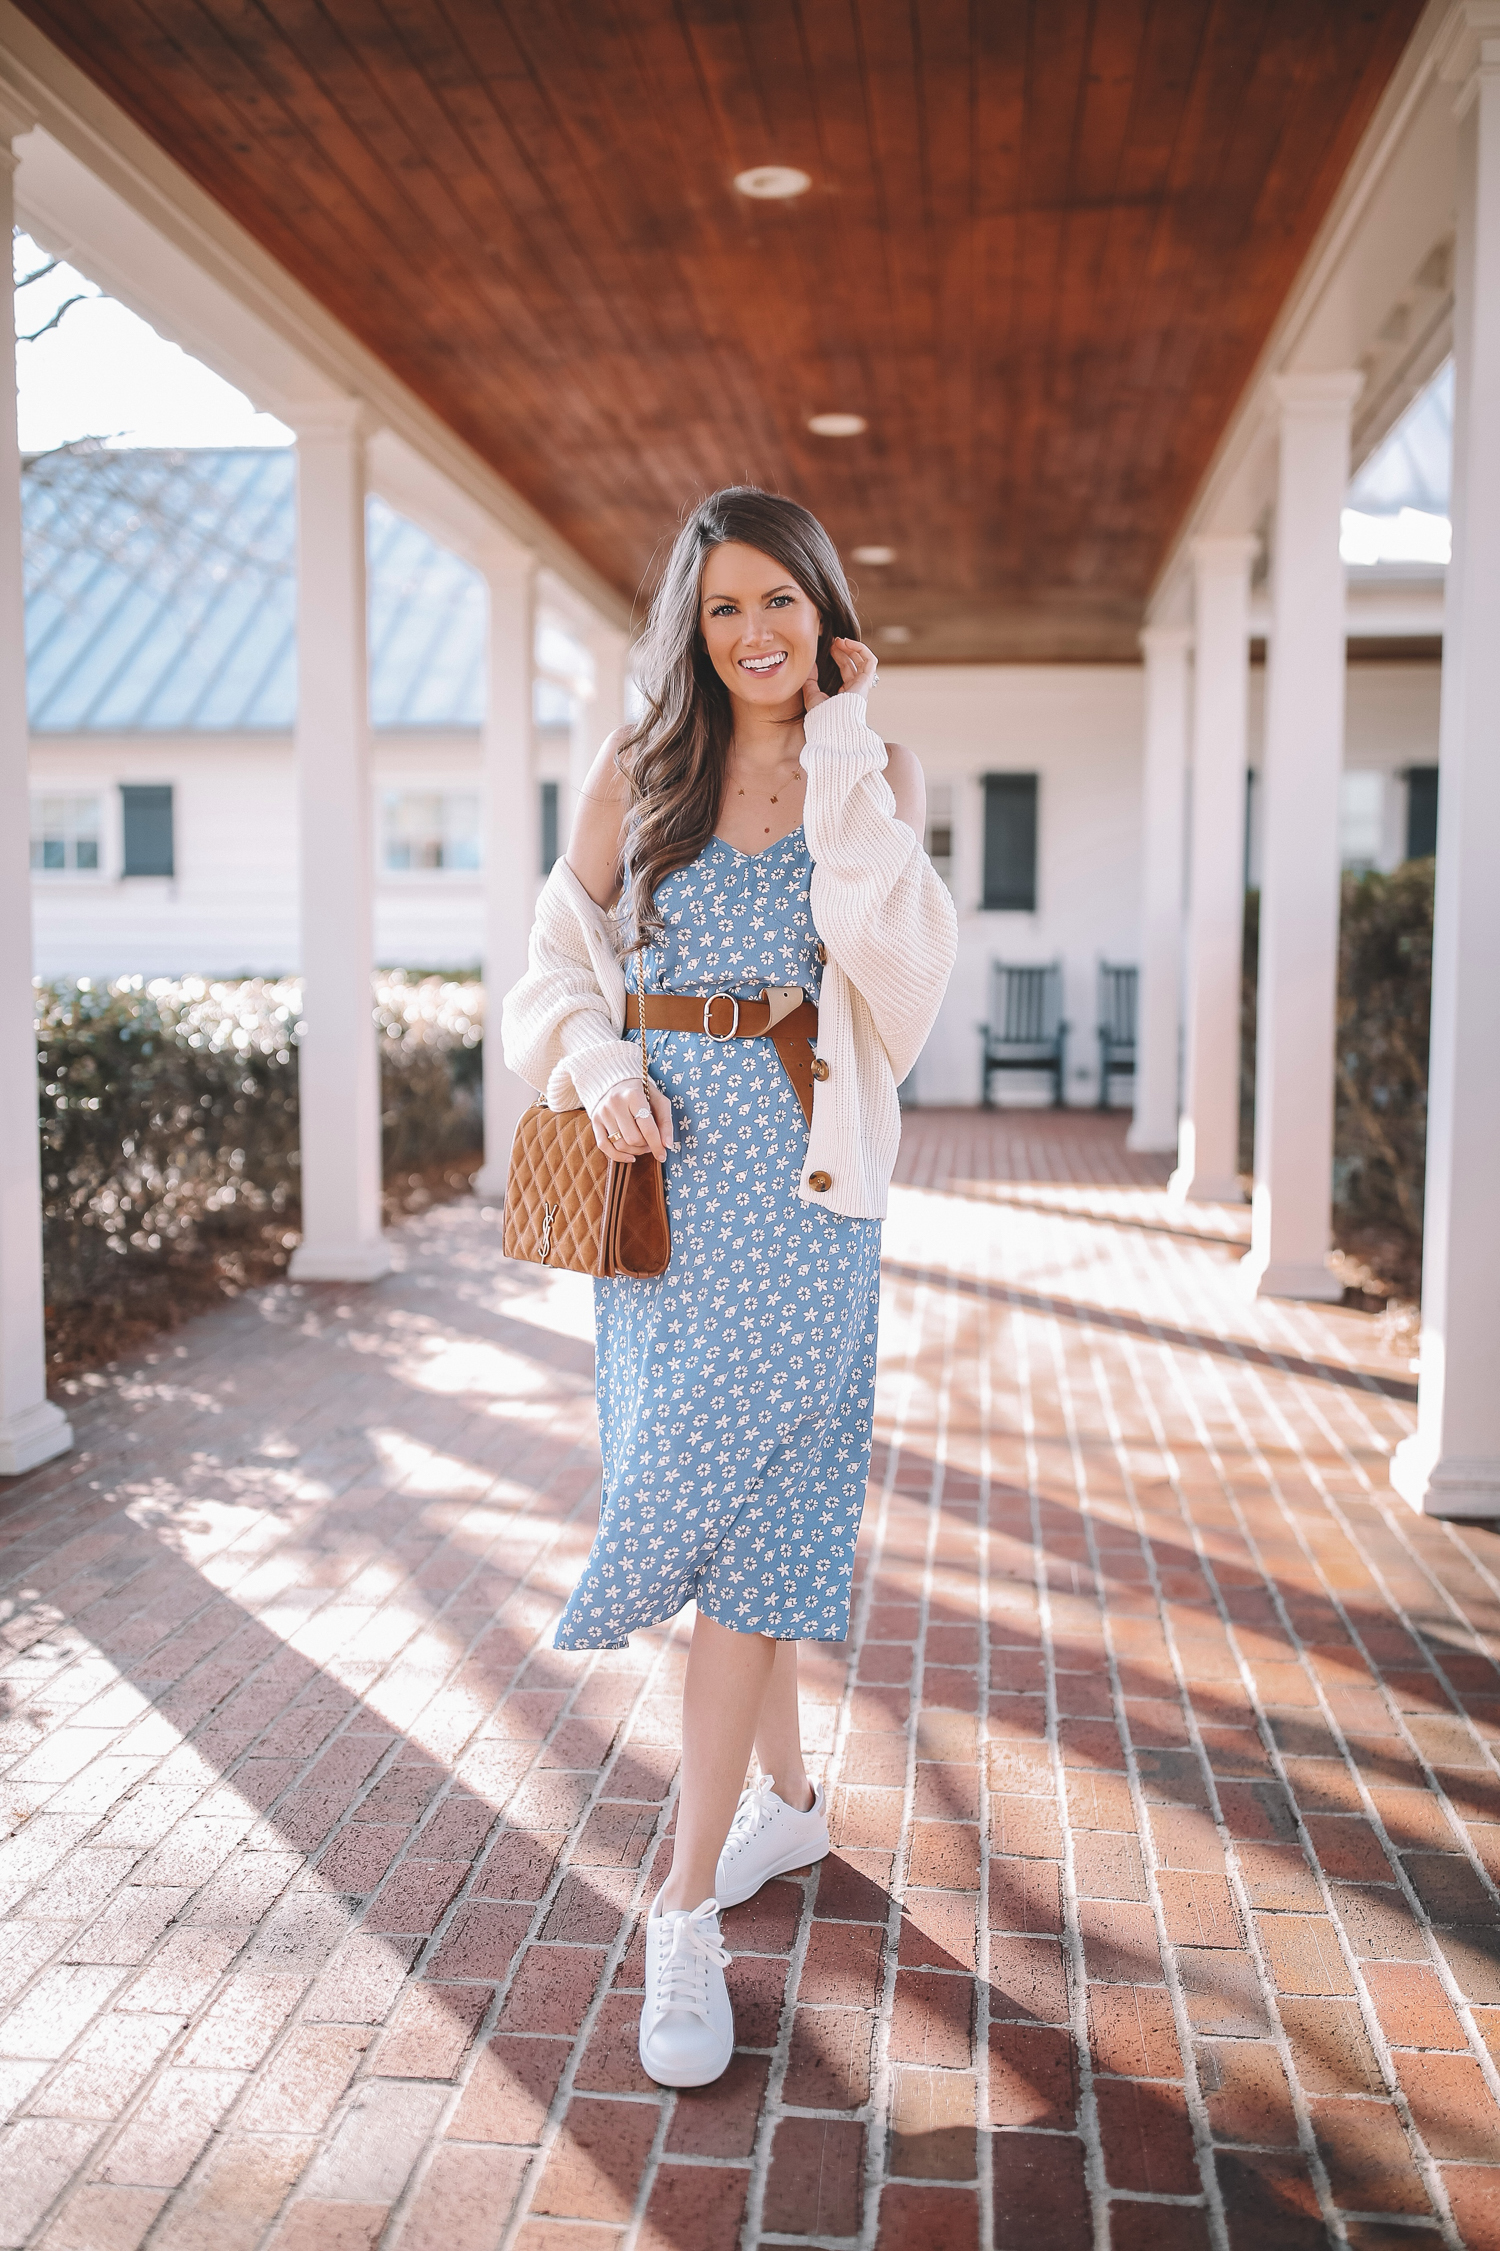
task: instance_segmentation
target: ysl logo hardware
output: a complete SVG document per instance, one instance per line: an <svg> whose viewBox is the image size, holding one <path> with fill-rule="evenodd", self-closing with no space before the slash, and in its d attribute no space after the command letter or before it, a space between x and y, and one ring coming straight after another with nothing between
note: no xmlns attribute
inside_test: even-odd
<svg viewBox="0 0 1500 2251"><path fill-rule="evenodd" d="M558 1206L544 1202L543 1207L544 1218L540 1249L540 1263L548 1263L550 1256L552 1230Z"/></svg>

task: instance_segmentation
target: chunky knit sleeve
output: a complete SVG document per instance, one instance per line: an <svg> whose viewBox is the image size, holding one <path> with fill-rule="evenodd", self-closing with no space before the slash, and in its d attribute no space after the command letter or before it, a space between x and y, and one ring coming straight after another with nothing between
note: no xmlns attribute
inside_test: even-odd
<svg viewBox="0 0 1500 2251"><path fill-rule="evenodd" d="M802 763L809 777L803 825L813 862L811 909L816 931L864 1004L898 1083L910 1071L933 1025L957 954L955 906L912 830L896 816L894 796L885 778L886 746L867 724L865 698L843 693L815 706L807 716Z"/></svg>
<svg viewBox="0 0 1500 2251"><path fill-rule="evenodd" d="M636 1042L623 1040L624 984L607 915L597 907L564 860L558 860L541 895L529 943L527 973L504 995L500 1031L506 1064L524 1082L544 1092L552 1107L593 1109L612 1088L640 1076L640 1052Z"/></svg>

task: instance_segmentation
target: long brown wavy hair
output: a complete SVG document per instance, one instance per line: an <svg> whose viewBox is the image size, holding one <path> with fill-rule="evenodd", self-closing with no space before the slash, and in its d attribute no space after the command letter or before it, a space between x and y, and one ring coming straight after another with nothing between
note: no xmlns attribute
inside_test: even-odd
<svg viewBox="0 0 1500 2251"><path fill-rule="evenodd" d="M826 694L837 694L842 680L828 645L835 636L858 639L858 621L849 587L833 541L815 517L796 502L751 486L732 486L712 494L692 510L673 544L638 650L638 679L646 711L617 751L617 763L631 785L622 852L627 881L619 909L624 943L658 942L665 933L654 902L657 888L673 871L692 862L708 843L719 817L733 728L732 700L708 655L700 629L701 583L706 557L718 545L736 541L774 558L810 599L819 613L818 682Z"/></svg>

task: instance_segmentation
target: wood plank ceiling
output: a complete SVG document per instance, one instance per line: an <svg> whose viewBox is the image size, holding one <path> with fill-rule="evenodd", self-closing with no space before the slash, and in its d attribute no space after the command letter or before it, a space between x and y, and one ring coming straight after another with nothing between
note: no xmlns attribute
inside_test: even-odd
<svg viewBox="0 0 1500 2251"><path fill-rule="evenodd" d="M635 595L686 503L721 482L751 480L797 495L824 517L845 551L872 543L898 551L888 569L855 568L867 631L906 627L883 651L910 660L1132 658L1143 599L1418 12L1418 0L530 0L20 0L26 14L614 583ZM748 201L732 184L746 166L798 166L814 186L792 202ZM805 425L828 410L865 416L864 436L819 439Z"/></svg>

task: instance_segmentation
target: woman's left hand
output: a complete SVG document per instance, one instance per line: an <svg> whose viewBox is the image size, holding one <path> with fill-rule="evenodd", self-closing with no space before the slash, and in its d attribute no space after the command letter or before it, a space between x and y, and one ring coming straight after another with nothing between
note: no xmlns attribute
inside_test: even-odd
<svg viewBox="0 0 1500 2251"><path fill-rule="evenodd" d="M836 636L830 643L830 652L840 671L842 693L868 697L876 683L877 658L869 648L858 641ZM805 709L810 710L828 699L819 688L815 669L803 687Z"/></svg>
<svg viewBox="0 0 1500 2251"><path fill-rule="evenodd" d="M638 1079L612 1088L596 1105L591 1118L597 1144L604 1153L616 1161L633 1162L637 1156L648 1154L660 1160L667 1150L676 1148L671 1099L652 1082L643 1087Z"/></svg>

